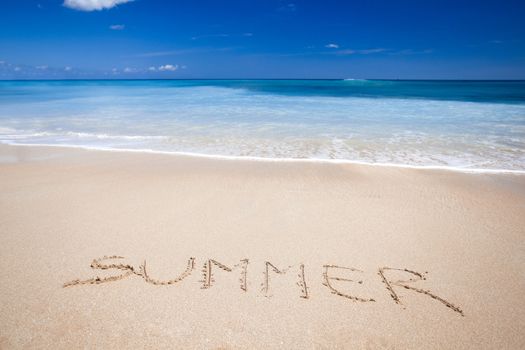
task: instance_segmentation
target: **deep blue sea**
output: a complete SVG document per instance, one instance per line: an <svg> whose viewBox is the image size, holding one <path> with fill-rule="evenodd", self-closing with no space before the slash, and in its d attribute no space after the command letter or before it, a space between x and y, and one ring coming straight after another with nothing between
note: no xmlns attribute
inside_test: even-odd
<svg viewBox="0 0 525 350"><path fill-rule="evenodd" d="M379 80L155 80L113 81L0 81L0 142L12 144L33 144L78 146L101 149L139 150L221 156L281 159L337 160L381 164L448 167L464 169L525 170L525 81L401 81Z"/></svg>

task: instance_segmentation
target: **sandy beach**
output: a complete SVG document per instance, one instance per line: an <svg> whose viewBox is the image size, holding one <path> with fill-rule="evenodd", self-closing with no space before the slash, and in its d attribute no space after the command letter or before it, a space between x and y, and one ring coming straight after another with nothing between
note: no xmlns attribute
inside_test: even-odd
<svg viewBox="0 0 525 350"><path fill-rule="evenodd" d="M525 176L516 174L473 174L442 170L426 170L346 164L221 160L169 155L1 145L0 156L0 348L98 348L309 349L313 348L390 349L524 349L525 339Z"/></svg>

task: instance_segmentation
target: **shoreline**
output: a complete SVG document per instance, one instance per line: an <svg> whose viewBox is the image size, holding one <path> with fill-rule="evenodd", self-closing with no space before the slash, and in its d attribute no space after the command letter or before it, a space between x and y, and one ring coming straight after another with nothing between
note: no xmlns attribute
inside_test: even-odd
<svg viewBox="0 0 525 350"><path fill-rule="evenodd" d="M308 158L274 158L251 156L235 156L173 151L162 151L146 149L108 148L102 147L78 145L58 144L30 144L18 143L0 142L0 146L50 148L78 149L90 151L143 154L154 154L171 156L192 157L203 159L217 160L238 161L289 163L336 164L358 165L365 166L422 170L437 170L455 172L470 174L500 174L525 175L525 170L499 169L473 168L456 167L452 166L426 165L416 165L392 163L370 162L354 160L340 159Z"/></svg>

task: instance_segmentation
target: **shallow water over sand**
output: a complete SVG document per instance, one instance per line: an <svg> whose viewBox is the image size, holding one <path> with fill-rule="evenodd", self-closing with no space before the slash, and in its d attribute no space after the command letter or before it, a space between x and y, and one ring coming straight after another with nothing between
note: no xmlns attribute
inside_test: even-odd
<svg viewBox="0 0 525 350"><path fill-rule="evenodd" d="M89 81L29 82L0 82L0 140L4 143L66 145L113 149L145 150L241 157L309 159L333 159L372 163L388 163L417 166L440 166L473 169L525 170L525 82L415 82L381 81L279 81Z"/></svg>

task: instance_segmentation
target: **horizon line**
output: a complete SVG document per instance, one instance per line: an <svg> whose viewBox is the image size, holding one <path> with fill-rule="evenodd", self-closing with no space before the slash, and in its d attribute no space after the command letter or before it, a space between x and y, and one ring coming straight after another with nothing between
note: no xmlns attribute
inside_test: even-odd
<svg viewBox="0 0 525 350"><path fill-rule="evenodd" d="M194 81L203 80L228 80L232 81L253 80L292 80L299 81L303 80L320 81L382 81L447 81L480 82L525 82L525 78L521 79L451 79L423 78L412 79L394 78L57 78L35 79L6 79L0 78L0 82L19 81L98 81L175 81L186 81L190 80Z"/></svg>

